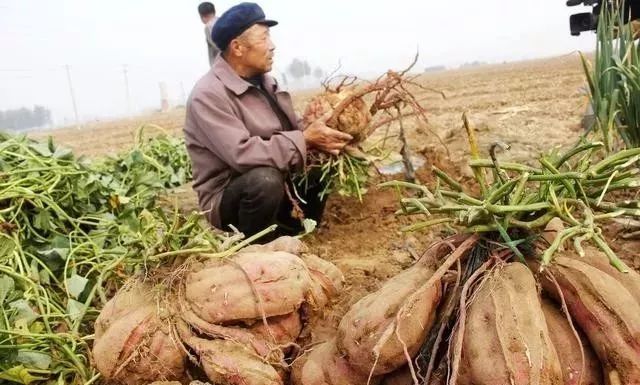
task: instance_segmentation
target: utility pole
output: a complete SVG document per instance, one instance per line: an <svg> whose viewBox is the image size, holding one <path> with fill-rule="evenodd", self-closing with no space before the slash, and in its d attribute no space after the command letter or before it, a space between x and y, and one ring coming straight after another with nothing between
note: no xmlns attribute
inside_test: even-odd
<svg viewBox="0 0 640 385"><path fill-rule="evenodd" d="M126 109L127 115L130 115L131 113L130 94L128 76L128 68L126 64L123 64L123 72L125 85L126 99Z"/></svg>
<svg viewBox="0 0 640 385"><path fill-rule="evenodd" d="M70 67L69 65L65 65L65 66L70 93L74 114L76 124L76 128L79 129L80 127L79 119L76 101L75 94L73 86L71 76Z"/></svg>
<svg viewBox="0 0 640 385"><path fill-rule="evenodd" d="M186 105L186 99L187 99L185 90L183 82L181 80L180 84L181 92L181 102L184 104L182 105Z"/></svg>

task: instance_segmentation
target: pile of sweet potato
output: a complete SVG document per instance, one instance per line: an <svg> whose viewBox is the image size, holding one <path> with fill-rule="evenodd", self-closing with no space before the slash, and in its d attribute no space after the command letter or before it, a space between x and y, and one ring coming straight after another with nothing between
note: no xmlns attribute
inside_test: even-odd
<svg viewBox="0 0 640 385"><path fill-rule="evenodd" d="M330 263L307 253L303 243L293 238L284 237L266 245L247 247L228 259L211 259L190 264L178 275L154 285L138 280L134 281L109 301L96 321L93 357L96 366L106 381L115 383L142 384L160 380L185 382L192 378L193 367L197 367L212 383L235 384L283 384L287 379L290 356L298 351L296 343L303 329L306 317L325 306L330 298L342 289L342 273Z"/></svg>
<svg viewBox="0 0 640 385"><path fill-rule="evenodd" d="M373 384L400 385L421 384L482 385L567 384L571 385L622 384L640 384L640 275L634 272L621 272L610 265L606 256L595 249L587 249L584 257L565 252L542 270L534 258L523 264L506 250L491 254L481 271L460 290L459 303L449 330L439 342L441 352L427 379L417 362L428 335L437 330L434 321L444 309L448 296L454 292L450 277L445 280L440 272L451 267L450 255L463 248L459 240L446 240L437 245L449 244L451 249L444 253L432 252L440 261L435 272L425 258L384 284L378 291L363 298L350 309L341 321L335 338L316 346L297 360L292 373L292 382L296 385L344 385ZM466 247L457 257L462 264L469 253ZM469 237L465 242L476 241Z"/></svg>
<svg viewBox="0 0 640 385"><path fill-rule="evenodd" d="M363 385L368 384L405 385L415 384L496 385L552 384L587 385L640 384L640 275L632 271L624 273L611 266L607 257L594 249L587 249L584 258L565 251L542 269L534 256L524 264L505 249L493 250L473 271L463 271L478 247L491 248L492 243L481 243L478 234L452 237L434 245L412 266L386 282L381 288L356 302L343 317L333 338L298 347L309 314L322 308L342 288L342 274L330 263L305 252L303 244L291 238L282 238L268 245L248 247L227 260L210 260L189 265L176 289L168 290L170 300L159 300L158 289L142 281L121 292L106 305L97 322L94 361L106 380L128 384L141 384L161 379L185 382L196 365L213 384ZM435 332L439 337L431 349L428 371L424 365L425 345ZM451 318L442 317L452 305Z"/></svg>

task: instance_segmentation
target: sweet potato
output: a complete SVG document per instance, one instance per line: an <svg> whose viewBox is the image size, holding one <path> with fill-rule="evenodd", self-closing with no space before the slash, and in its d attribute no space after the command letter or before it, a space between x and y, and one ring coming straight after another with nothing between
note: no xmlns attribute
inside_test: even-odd
<svg viewBox="0 0 640 385"><path fill-rule="evenodd" d="M236 385L283 385L282 379L274 367L257 355L245 345L237 342L220 339L210 340L200 338L193 336L183 336L185 342L195 353L199 358L200 365L213 384Z"/></svg>
<svg viewBox="0 0 640 385"><path fill-rule="evenodd" d="M317 309L324 307L330 298L333 297L342 289L344 278L340 270L332 263L316 256L308 253L308 249L304 243L297 238L286 236L282 236L273 241L263 245L252 245L243 249L242 252L285 252L299 256L304 261L310 272L313 279L313 307Z"/></svg>
<svg viewBox="0 0 640 385"><path fill-rule="evenodd" d="M283 252L242 252L227 260L212 260L192 266L186 278L183 301L203 320L212 324L243 321L288 314L297 310L310 294L312 282L309 271L303 261L295 255Z"/></svg>
<svg viewBox="0 0 640 385"><path fill-rule="evenodd" d="M159 309L148 287L141 284L136 284L126 290L121 291L105 305L95 324L95 340L93 348L93 356L96 367L106 381L128 384L138 384L161 379L170 380L179 380L185 378L185 354L182 348L171 333L171 324L161 318Z"/></svg>
<svg viewBox="0 0 640 385"><path fill-rule="evenodd" d="M433 323L435 316L435 311L441 296L440 280L436 280L433 285L426 285L434 271L420 262L387 281L379 290L365 297L352 306L339 324L337 344L339 349L354 368L362 373L377 375L388 373L404 365L409 357L413 357L418 351Z"/></svg>
<svg viewBox="0 0 640 385"><path fill-rule="evenodd" d="M291 377L293 385L366 385L368 380L368 375L355 370L343 356L337 350L335 338L314 347L312 351L294 362ZM373 377L370 384L375 385L379 383L380 377Z"/></svg>
<svg viewBox="0 0 640 385"><path fill-rule="evenodd" d="M562 374L559 361L551 340L542 310L534 278L531 272L525 265L518 263L511 263L497 267L489 273L475 293L468 308L462 342L462 361L459 369L461 373L458 384L488 385L505 384L519 385L530 384L562 384Z"/></svg>
<svg viewBox="0 0 640 385"><path fill-rule="evenodd" d="M302 324L299 312L293 312L286 315L268 318L266 326L262 320L258 320L248 331L255 336L278 346L285 346L293 344L297 339L301 332L302 328Z"/></svg>
<svg viewBox="0 0 640 385"><path fill-rule="evenodd" d="M304 253L308 252L307 246L297 238L289 236L282 236L268 243L261 245L251 245L242 249L241 252L271 252L280 251L300 256Z"/></svg>
<svg viewBox="0 0 640 385"><path fill-rule="evenodd" d="M580 260L606 273L611 276L619 282L625 287L638 303L640 303L640 274L631 269L627 272L622 272L610 264L609 259L603 252L593 247L588 246L584 248L585 254L582 258L574 252L568 251L562 255L572 258Z"/></svg>
<svg viewBox="0 0 640 385"><path fill-rule="evenodd" d="M300 257L305 263L311 275L313 283L312 286L313 308L318 309L323 308L328 303L330 299L334 297L342 290L344 279L342 273L335 265L330 262L311 254L305 254Z"/></svg>
<svg viewBox="0 0 640 385"><path fill-rule="evenodd" d="M626 286L611 275L579 259L557 256L548 268L549 273L554 277L560 289L560 293L550 278L543 275L543 288L558 301L561 293L576 324L584 331L605 369L605 378L617 378L624 384L640 384L640 306Z"/></svg>
<svg viewBox="0 0 640 385"><path fill-rule="evenodd" d="M598 359L585 336L575 324L578 340L566 317L561 311L559 307L548 299L544 298L542 301L542 308L549 332L550 337L558 356L561 366L565 385L599 385L603 383L602 368Z"/></svg>

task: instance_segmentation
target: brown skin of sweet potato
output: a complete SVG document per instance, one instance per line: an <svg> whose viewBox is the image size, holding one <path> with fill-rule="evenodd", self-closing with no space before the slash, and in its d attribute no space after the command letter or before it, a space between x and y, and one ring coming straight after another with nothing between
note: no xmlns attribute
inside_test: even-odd
<svg viewBox="0 0 640 385"><path fill-rule="evenodd" d="M241 252L269 252L280 251L300 256L305 253L309 252L307 246L299 239L289 236L282 236L268 243L261 245L251 245L242 249Z"/></svg>
<svg viewBox="0 0 640 385"><path fill-rule="evenodd" d="M622 384L640 384L640 306L625 285L611 275L579 259L556 256L547 269L553 275L559 286L573 320L585 333L604 367L605 378L610 376L619 377ZM543 289L558 302L560 297L556 287L550 279L543 278Z"/></svg>
<svg viewBox="0 0 640 385"><path fill-rule="evenodd" d="M441 297L441 289L439 280L430 286L425 285L434 272L422 263L418 263L387 281L378 291L368 295L352 306L339 324L337 341L339 349L355 369L365 374L379 375L391 372L407 363L407 359L403 345L404 344L410 357L414 357L417 353L432 325L435 318L435 312Z"/></svg>
<svg viewBox="0 0 640 385"><path fill-rule="evenodd" d="M342 273L335 265L330 262L311 254L305 254L300 257L305 263L310 273L313 282L312 287L312 301L311 305L313 309L318 310L326 306L330 300L336 296L343 289L344 277Z"/></svg>
<svg viewBox="0 0 640 385"><path fill-rule="evenodd" d="M488 385L503 384L523 385L536 384L563 384L561 368L556 352L551 341L541 306L534 278L531 272L525 265L518 263L511 263L497 267L489 273L471 298L468 308L462 348L462 359L458 384Z"/></svg>
<svg viewBox="0 0 640 385"><path fill-rule="evenodd" d="M213 384L236 385L283 385L282 379L274 367L256 355L254 351L243 344L221 339L211 340L191 336L184 338L185 342L199 357L200 365Z"/></svg>
<svg viewBox="0 0 640 385"><path fill-rule="evenodd" d="M621 272L616 268L610 264L609 259L606 255L596 248L589 246L584 247L585 253L584 258L571 251L564 252L562 255L582 261L606 273L611 276L619 282L625 287L638 303L640 303L640 274L632 269L625 273Z"/></svg>
<svg viewBox="0 0 640 385"><path fill-rule="evenodd" d="M244 252L236 255L229 260L211 260L201 264L194 265L186 278L183 301L187 303L193 312L206 322L216 324L245 321L288 314L296 311L311 293L312 280L310 274L303 261L295 255L283 252Z"/></svg>
<svg viewBox="0 0 640 385"><path fill-rule="evenodd" d="M293 344L299 336L302 330L302 324L299 312L294 312L286 315L268 318L266 326L262 320L259 320L252 326L248 330L248 332L259 338L270 343L273 343L278 346L285 346Z"/></svg>
<svg viewBox="0 0 640 385"><path fill-rule="evenodd" d="M566 317L558 306L550 301L549 299L543 298L542 303L542 308L548 328L550 337L559 358L563 375L565 385L599 385L603 383L603 377L601 364L583 333L574 325L578 334L579 342Z"/></svg>
<svg viewBox="0 0 640 385"><path fill-rule="evenodd" d="M330 340L314 347L312 351L304 356L299 358L294 362L291 377L292 385L367 385L368 374L364 374L356 370L350 366L348 361L341 355L337 349L335 340ZM370 385L377 385L380 381L381 377L372 377Z"/></svg>
<svg viewBox="0 0 640 385"><path fill-rule="evenodd" d="M96 321L96 336L93 347L93 358L96 367L106 381L134 385L162 379L169 380L181 380L185 378L185 353L172 334L169 324L160 318L158 309L147 287L139 284L128 290L123 290L107 303Z"/></svg>

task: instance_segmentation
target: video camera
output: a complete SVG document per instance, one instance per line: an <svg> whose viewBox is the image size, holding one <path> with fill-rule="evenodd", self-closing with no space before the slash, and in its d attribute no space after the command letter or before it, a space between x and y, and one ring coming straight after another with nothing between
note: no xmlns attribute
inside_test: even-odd
<svg viewBox="0 0 640 385"><path fill-rule="evenodd" d="M566 4L571 7L579 5L592 6L593 8L592 12L574 14L570 16L570 29L572 35L577 36L582 32L596 30L598 25L598 20L602 7L602 6L613 7L614 2L618 3L618 0L568 0ZM626 22L640 18L640 0L623 0L623 8L624 12L623 19Z"/></svg>

